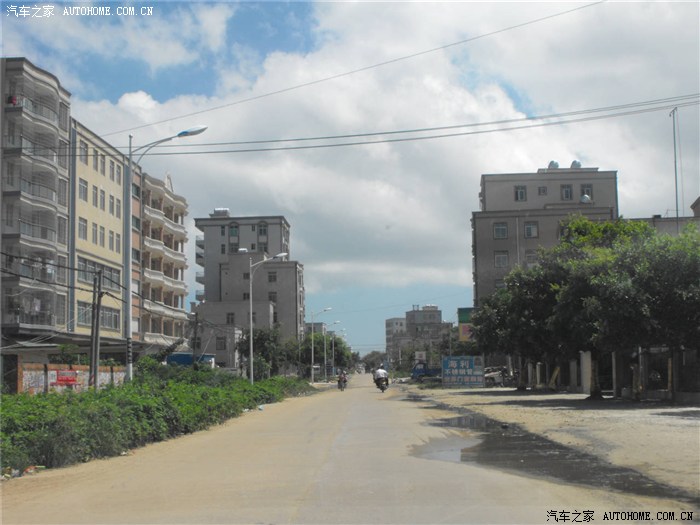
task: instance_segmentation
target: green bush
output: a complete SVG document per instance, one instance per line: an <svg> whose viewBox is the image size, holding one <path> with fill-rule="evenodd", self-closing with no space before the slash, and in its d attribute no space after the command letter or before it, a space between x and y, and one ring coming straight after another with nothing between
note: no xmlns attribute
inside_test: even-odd
<svg viewBox="0 0 700 525"><path fill-rule="evenodd" d="M199 370L178 366L162 366L148 358L139 360L135 379L121 386L80 393L64 393L3 395L0 407L0 455L2 466L22 470L31 465L57 467L91 459L117 455L126 450L179 435L205 429L239 415L245 410L293 396L304 395L316 390L303 380L278 377L251 384L246 380L217 370Z"/></svg>

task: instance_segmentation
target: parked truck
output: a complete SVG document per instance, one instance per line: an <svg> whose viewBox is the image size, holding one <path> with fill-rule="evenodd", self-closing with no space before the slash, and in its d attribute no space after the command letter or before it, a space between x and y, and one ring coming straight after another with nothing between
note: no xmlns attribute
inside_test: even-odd
<svg viewBox="0 0 700 525"><path fill-rule="evenodd" d="M421 362L415 364L412 370L411 375L412 380L420 382L427 378L435 378L433 379L441 378L442 374L442 367L436 366L429 366L427 363Z"/></svg>

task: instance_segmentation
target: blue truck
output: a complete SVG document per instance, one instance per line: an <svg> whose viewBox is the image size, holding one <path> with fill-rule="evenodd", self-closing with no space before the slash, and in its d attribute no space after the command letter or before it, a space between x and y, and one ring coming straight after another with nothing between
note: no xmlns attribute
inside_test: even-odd
<svg viewBox="0 0 700 525"><path fill-rule="evenodd" d="M441 378L442 374L442 367L438 366L437 367L429 366L424 362L420 362L415 364L412 370L411 375L411 379L421 383L426 378L435 379Z"/></svg>

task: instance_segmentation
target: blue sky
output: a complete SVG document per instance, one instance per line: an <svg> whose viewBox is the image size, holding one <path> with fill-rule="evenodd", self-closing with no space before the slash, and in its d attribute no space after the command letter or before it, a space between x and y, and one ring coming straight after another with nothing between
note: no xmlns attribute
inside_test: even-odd
<svg viewBox="0 0 700 525"><path fill-rule="evenodd" d="M72 115L123 149L131 132L137 146L201 123L209 127L206 133L162 151L224 150L228 153L148 156L141 163L153 176L171 175L175 190L189 199L189 239L195 239L194 218L206 216L216 207L229 207L233 215L283 214L291 224L291 256L305 266L307 313L333 307L318 320L340 321L353 348L363 353L384 348L384 319L403 316L414 305L437 304L446 320L454 320L458 306L472 306L470 216L477 208L481 173L532 172L554 160L567 167L574 158L587 167L618 171L620 212L627 217L675 214L671 122L666 111L569 125L422 141L290 151L235 153L232 146L209 146L205 144L378 132L479 123L632 103L700 92L698 2L511 3L493 2L181 2L35 3L54 6L55 17L15 18L2 0L2 56L25 56L37 65L54 73L72 94ZM681 157L681 214L700 195L698 105L679 109ZM154 7L152 16L61 16L63 6ZM189 244L187 281L194 296L194 243Z"/></svg>

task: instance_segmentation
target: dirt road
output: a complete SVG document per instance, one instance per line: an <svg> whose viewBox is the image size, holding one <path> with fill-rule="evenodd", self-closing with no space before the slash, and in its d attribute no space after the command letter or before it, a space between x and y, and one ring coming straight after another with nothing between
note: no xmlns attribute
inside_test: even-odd
<svg viewBox="0 0 700 525"><path fill-rule="evenodd" d="M331 389L312 396L269 405L213 429L135 450L126 456L46 472L2 483L2 524L85 523L135 524L150 523L405 523L554 523L553 513L589 511L596 521L602 521L604 512L637 511L680 513L695 510L683 501L630 495L530 477L458 461L461 449L474 443L474 436L463 430L428 424L454 414L409 399L401 389L392 387L383 395L372 386L368 376L354 376L345 392Z"/></svg>

